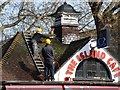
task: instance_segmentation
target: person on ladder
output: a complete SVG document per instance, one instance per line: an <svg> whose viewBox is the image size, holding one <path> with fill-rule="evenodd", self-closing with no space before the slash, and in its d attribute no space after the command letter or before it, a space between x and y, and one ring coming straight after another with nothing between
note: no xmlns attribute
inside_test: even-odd
<svg viewBox="0 0 120 90"><path fill-rule="evenodd" d="M45 36L41 33L44 31L40 28L37 28L36 32L32 37L32 43L33 53L34 57L32 58L36 59L39 58L39 54L40 48L38 45L38 43L42 43L44 42L40 39L43 38L47 38L49 37Z"/></svg>

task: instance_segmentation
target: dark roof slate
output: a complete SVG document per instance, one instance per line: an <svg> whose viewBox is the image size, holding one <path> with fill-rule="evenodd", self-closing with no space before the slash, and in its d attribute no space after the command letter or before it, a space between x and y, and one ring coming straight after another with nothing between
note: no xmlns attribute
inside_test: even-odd
<svg viewBox="0 0 120 90"><path fill-rule="evenodd" d="M58 62L59 62L60 66L67 60L75 54L75 51L76 53L78 49L79 50L87 44L90 39L90 37L86 37L86 38L79 40L71 42L69 46L68 46L63 54Z"/></svg>
<svg viewBox="0 0 120 90"><path fill-rule="evenodd" d="M20 81L24 80L23 81L27 80L31 81L32 80L40 80L37 78L38 72L37 73L36 69L30 56L25 43L21 33L19 33L14 39L14 40L6 52L2 59L3 60L0 60L1 67L0 67L2 70L2 80L5 81L11 81L22 80Z"/></svg>
<svg viewBox="0 0 120 90"><path fill-rule="evenodd" d="M32 59L29 54L29 52L26 46L25 42L21 33L18 33L12 42L12 43L7 50L3 57L0 61L0 69L2 70L2 74L1 76L3 81L19 80L24 81L39 80L38 76L37 78L38 73L33 63ZM91 31L80 33L80 37L84 37L83 39L81 38L80 40L72 42L70 45L65 45L61 44L57 38L53 39L52 40L52 44L51 44L55 50L56 55L55 58L57 62L59 65L60 66L74 54L77 50L82 48L89 40L88 36L95 35L96 37L96 30L92 30L94 31ZM119 48L118 48L120 44L119 45L118 35L118 31L112 30L111 31L111 42L110 47L111 48L107 49L111 54L114 57L120 62L120 59L118 57L120 56L118 52L119 52ZM44 47L45 44L44 44L40 47ZM58 66L57 64L56 66Z"/></svg>
<svg viewBox="0 0 120 90"><path fill-rule="evenodd" d="M65 12L72 13L76 13L76 12L73 7L69 4L68 5L65 1L64 4L59 7L58 8L56 12L56 13L59 12Z"/></svg>
<svg viewBox="0 0 120 90"><path fill-rule="evenodd" d="M69 13L76 14L78 13L79 15L81 12L76 11L71 5L66 3L65 1L64 4L63 4L57 8L56 12L53 13L47 16L54 16L58 14L59 13L64 13L62 12L66 13L68 13L71 14Z"/></svg>

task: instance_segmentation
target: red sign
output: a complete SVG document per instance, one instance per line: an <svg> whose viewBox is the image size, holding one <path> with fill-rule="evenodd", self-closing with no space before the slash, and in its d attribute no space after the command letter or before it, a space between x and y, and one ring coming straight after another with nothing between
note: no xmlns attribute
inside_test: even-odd
<svg viewBox="0 0 120 90"><path fill-rule="evenodd" d="M113 71L111 72L116 72L114 76L115 77L116 77L120 76L120 72L118 72L120 69L119 65L118 67L116 61L112 58L111 57L107 59L107 64L107 66ZM100 58L102 60L106 60L106 59L105 59L107 55L106 54L106 53L98 51L93 51L95 52L95 56L96 58Z"/></svg>
<svg viewBox="0 0 120 90"><path fill-rule="evenodd" d="M101 51L96 51L98 50L94 51L92 50L89 55L88 53L87 55L87 51L84 51L79 54L74 57L76 57L79 62L80 62L91 57L100 59L105 62L104 60L107 60L106 65L107 63L107 65L111 70L111 71L115 73L114 76L115 77L116 77L120 76L120 72L118 72L120 69L119 65L118 67L117 65L118 65L116 61L112 58L110 57L111 58L107 58L106 59L107 55L105 52ZM70 63L67 68L67 70L65 74L72 75L73 74L75 69L77 69L75 67L79 64L76 60L76 59L72 59Z"/></svg>
<svg viewBox="0 0 120 90"><path fill-rule="evenodd" d="M102 90L100 89L107 90L120 90L120 87L118 86L87 86L73 85L12 85L8 86L9 85L5 86L6 90L59 90L57 89L62 90L70 90L68 89L73 90L84 90L82 89L89 90Z"/></svg>

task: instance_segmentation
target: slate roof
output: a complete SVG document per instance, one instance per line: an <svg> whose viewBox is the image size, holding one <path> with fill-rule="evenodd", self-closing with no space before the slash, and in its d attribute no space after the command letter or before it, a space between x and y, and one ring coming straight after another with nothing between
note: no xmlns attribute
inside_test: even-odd
<svg viewBox="0 0 120 90"><path fill-rule="evenodd" d="M74 53L81 49L83 47L85 46L83 45L86 45L90 39L90 37L88 37L83 39L75 41L74 41L71 43L70 44L66 49L62 56L60 58L58 62L59 62L60 66L71 57L72 57Z"/></svg>
<svg viewBox="0 0 120 90"><path fill-rule="evenodd" d="M10 46L8 48L7 44L5 48L7 47L6 52L3 57L0 61L0 67L2 74L1 76L3 81L10 81L17 80L24 81L41 80L38 77L39 74L36 69L31 57L27 48L25 42L23 38L22 33L19 33L8 42L11 42ZM69 58L79 49L81 49L89 40L89 36L94 35L96 35L96 30L94 30L92 31L84 32L80 33L81 39L77 41L72 42L70 45L65 45L61 44L57 38L52 39L52 46L55 50L55 59L57 63L56 66L56 71L58 68L58 63L60 67L68 58ZM111 30L111 44L109 49L107 49L111 54L114 57L120 62L119 55L120 57L119 49L120 48L118 48L120 44L119 43L118 37L118 33L115 32L115 30ZM45 44L40 44L41 47L44 47ZM83 37L85 38L82 38Z"/></svg>
<svg viewBox="0 0 120 90"><path fill-rule="evenodd" d="M65 3L58 7L58 9L56 10L57 11L48 16L54 16L58 14L59 13L63 13L63 12L67 13L71 14L69 13L76 14L78 13L79 15L81 12L76 11L71 5L66 3L67 2L63 2Z"/></svg>
<svg viewBox="0 0 120 90"><path fill-rule="evenodd" d="M73 7L69 4L68 5L65 1L64 4L59 7L58 8L56 12L56 13L61 12L73 13L77 13Z"/></svg>
<svg viewBox="0 0 120 90"><path fill-rule="evenodd" d="M39 73L37 71L30 55L24 40L22 34L23 33L17 33L15 37L14 37L6 43L8 45L4 45L3 48L8 48L4 50L7 50L2 54L4 54L3 58L0 60L0 64L2 71L2 80L5 81L18 81L16 80L24 81L29 80L27 81L36 80L41 80L38 77ZM61 44L57 38L53 38L55 39L52 39L52 44L51 44L55 51L55 61L61 65L68 59L66 58L68 58L75 53L76 50L80 48L80 45L84 44L79 42L81 42L81 39L80 41L71 43L68 47L68 45L65 45ZM45 44L40 44L41 48L44 47ZM56 65L56 71L58 68L56 63ZM72 47L75 45L76 45L76 47ZM64 56L67 54L67 57ZM64 59L61 58L65 57L64 58ZM84 41L83 39L82 41ZM9 48L8 46L9 44Z"/></svg>
<svg viewBox="0 0 120 90"><path fill-rule="evenodd" d="M13 80L11 81L22 80L20 81L29 80L27 81L36 80L40 80L37 78L38 72L36 70L36 68L35 68L32 60L30 56L26 46L23 38L21 33L20 33L15 36L13 41L9 48L7 50L2 59L3 60L0 60L1 67L0 68L2 71L2 80L5 81L9 81Z"/></svg>

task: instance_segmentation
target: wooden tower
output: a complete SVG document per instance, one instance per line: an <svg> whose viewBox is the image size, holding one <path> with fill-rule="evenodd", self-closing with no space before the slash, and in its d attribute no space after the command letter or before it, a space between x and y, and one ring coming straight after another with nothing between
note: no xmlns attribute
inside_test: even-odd
<svg viewBox="0 0 120 90"><path fill-rule="evenodd" d="M63 44L70 44L70 42L74 41L79 40L80 36L79 37L78 24L78 15L80 15L80 12L75 11L73 7L65 2L64 4L59 7L58 8L56 12L50 15L53 17L55 17L55 19L54 23L52 27L52 30L54 30L54 34L56 34L56 36L62 43Z"/></svg>

